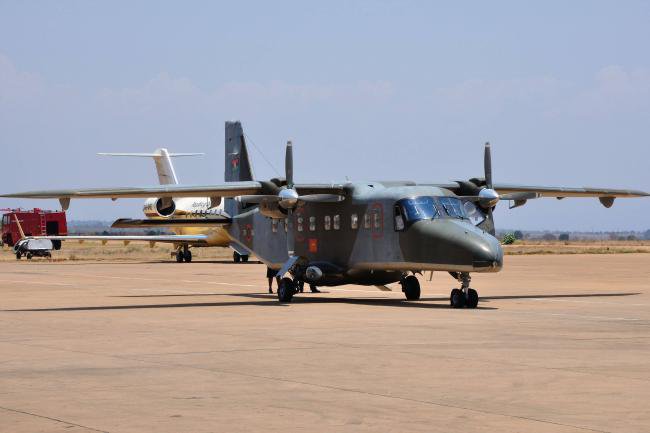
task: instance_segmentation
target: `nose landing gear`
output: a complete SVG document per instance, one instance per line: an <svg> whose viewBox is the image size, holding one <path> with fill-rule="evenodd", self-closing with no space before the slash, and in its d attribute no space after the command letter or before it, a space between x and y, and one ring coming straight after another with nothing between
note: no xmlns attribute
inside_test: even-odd
<svg viewBox="0 0 650 433"><path fill-rule="evenodd" d="M465 307L470 308L476 308L479 300L478 293L473 289L469 287L471 280L469 273L460 273L458 279L461 283L461 289L456 288L451 291L450 298L450 304L452 308L461 308Z"/></svg>

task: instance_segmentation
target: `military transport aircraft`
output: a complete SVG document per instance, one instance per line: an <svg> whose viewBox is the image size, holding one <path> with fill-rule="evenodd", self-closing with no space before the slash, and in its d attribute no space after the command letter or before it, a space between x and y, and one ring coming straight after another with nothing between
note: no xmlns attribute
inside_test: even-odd
<svg viewBox="0 0 650 433"><path fill-rule="evenodd" d="M498 272L503 266L503 251L495 236L493 210L499 201L508 200L520 207L528 200L543 197L597 197L605 207L611 207L617 197L647 197L648 193L641 191L593 188L575 188L493 184L490 145L486 143L484 157L485 177L447 183L417 184L413 182L364 182L329 184L294 184L293 147L290 141L286 146L285 164L286 178L267 181L244 181L202 186L167 185L163 186L38 191L7 194L2 197L37 198L58 198L65 206L71 199L86 198L186 197L190 196L225 197L226 212L232 217L225 228L231 241L255 255L272 269L277 269L278 297L281 302L289 302L303 283L321 286L352 284L383 286L399 282L407 300L419 300L420 286L416 275L425 271L446 271L461 283L450 292L450 305L455 308L476 308L479 294L470 286L472 272ZM225 224L214 220L215 225Z"/></svg>

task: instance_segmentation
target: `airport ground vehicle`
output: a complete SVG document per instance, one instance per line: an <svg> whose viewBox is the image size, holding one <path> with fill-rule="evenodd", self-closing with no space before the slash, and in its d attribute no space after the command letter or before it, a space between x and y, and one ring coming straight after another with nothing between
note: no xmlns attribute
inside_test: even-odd
<svg viewBox="0 0 650 433"><path fill-rule="evenodd" d="M19 221L25 236L25 237L38 236L52 236L67 235L67 224L65 211L53 211L36 208L31 210L17 208L19 209L3 209L5 212L2 217L2 243L13 247L22 238L17 221ZM61 241L53 241L53 246L56 250L60 249Z"/></svg>
<svg viewBox="0 0 650 433"><path fill-rule="evenodd" d="M33 257L44 257L51 258L51 251L53 248L53 241L46 239L31 239L22 239L16 242L14 246L14 251L17 260L20 260L23 255L29 260Z"/></svg>

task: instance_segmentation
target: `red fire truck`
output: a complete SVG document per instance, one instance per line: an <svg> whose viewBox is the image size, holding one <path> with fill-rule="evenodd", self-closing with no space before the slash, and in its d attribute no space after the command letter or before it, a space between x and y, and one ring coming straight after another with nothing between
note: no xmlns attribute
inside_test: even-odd
<svg viewBox="0 0 650 433"><path fill-rule="evenodd" d="M46 236L67 235L67 230L66 215L64 211L51 211L35 208L31 210L17 209L0 209L5 212L2 217L2 243L12 246L21 238L20 231L16 222L16 216L26 236ZM53 245L56 250L60 249L61 241L53 241Z"/></svg>

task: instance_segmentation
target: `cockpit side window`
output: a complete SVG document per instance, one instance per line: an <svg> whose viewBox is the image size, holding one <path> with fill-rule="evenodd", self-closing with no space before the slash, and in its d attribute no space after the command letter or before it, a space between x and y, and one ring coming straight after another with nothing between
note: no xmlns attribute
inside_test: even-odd
<svg viewBox="0 0 650 433"><path fill-rule="evenodd" d="M394 216L395 230L398 231L403 231L405 228L405 223L404 218L402 214L402 208L400 205L396 204L394 207Z"/></svg>
<svg viewBox="0 0 650 433"><path fill-rule="evenodd" d="M422 197L411 198L399 200L395 206L395 226L396 230L401 230L397 227L403 226L402 231L414 223L421 220L429 220L439 217L439 211L433 197L422 196ZM400 224L399 217L401 217L401 226Z"/></svg>
<svg viewBox="0 0 650 433"><path fill-rule="evenodd" d="M486 218L486 214L474 203L470 201L464 201L463 206L465 213L473 225L477 226L483 222Z"/></svg>

